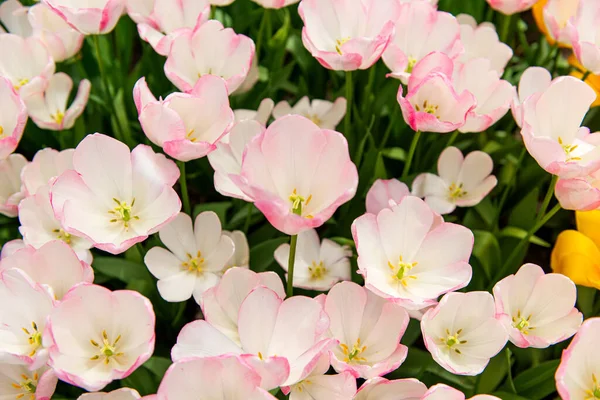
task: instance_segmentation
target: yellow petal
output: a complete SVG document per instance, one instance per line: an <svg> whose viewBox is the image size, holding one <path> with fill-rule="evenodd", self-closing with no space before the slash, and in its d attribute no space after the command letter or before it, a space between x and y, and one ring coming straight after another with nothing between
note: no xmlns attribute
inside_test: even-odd
<svg viewBox="0 0 600 400"><path fill-rule="evenodd" d="M585 81L596 93L597 97L590 107L595 107L600 106L600 75L589 74ZM583 77L583 73L579 71L584 71L585 69L578 61L574 54L567 59L570 65L577 68L571 72L570 75L576 78L580 79Z"/></svg>
<svg viewBox="0 0 600 400"><path fill-rule="evenodd" d="M560 273L567 276L577 284L585 286L600 288L600 251L593 241L589 238L581 233L573 230L568 230L562 232L558 237L551 256L551 266L554 272Z"/></svg>
<svg viewBox="0 0 600 400"><path fill-rule="evenodd" d="M581 212L577 210L576 215L577 230L589 238L595 243L598 248L600 248L600 211L595 210L593 211Z"/></svg>

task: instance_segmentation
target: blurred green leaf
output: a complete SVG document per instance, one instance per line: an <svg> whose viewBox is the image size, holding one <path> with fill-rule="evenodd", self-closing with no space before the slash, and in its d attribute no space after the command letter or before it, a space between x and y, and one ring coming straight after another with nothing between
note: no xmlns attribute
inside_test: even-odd
<svg viewBox="0 0 600 400"><path fill-rule="evenodd" d="M105 275L122 281L126 283L132 282L136 280L144 281L145 280L151 279L151 275L144 264L136 263L115 257L95 257L92 265L94 269Z"/></svg>
<svg viewBox="0 0 600 400"><path fill-rule="evenodd" d="M577 286L577 305L579 309L584 315L585 319L594 316L594 307L597 290L596 288L593 288L581 286Z"/></svg>
<svg viewBox="0 0 600 400"><path fill-rule="evenodd" d="M492 277L501 266L501 260L502 256L499 244L497 239L491 232L479 230L472 231L475 239L474 241L473 254L480 262L487 276L488 280Z"/></svg>
<svg viewBox="0 0 600 400"><path fill-rule="evenodd" d="M389 148L382 150L382 155L387 158L399 161L404 161L406 157L406 152L404 149L397 147L393 147L395 148Z"/></svg>
<svg viewBox="0 0 600 400"><path fill-rule="evenodd" d="M508 367L505 353L501 352L492 359L482 374L478 378L476 389L476 394L485 394L493 392L502 382L506 376L508 371L507 368Z"/></svg>
<svg viewBox="0 0 600 400"><path fill-rule="evenodd" d="M216 213L219 218L223 227L227 224L226 214L228 210L232 207L232 203L228 201L229 202L225 202L205 203L199 204L194 207L193 212L194 218L201 213L207 211L212 211Z"/></svg>
<svg viewBox="0 0 600 400"><path fill-rule="evenodd" d="M289 242L289 237L278 237L280 238L271 239L252 247L250 253L251 267L253 271L260 272L266 271L275 261L274 256L275 251L281 244Z"/></svg>
<svg viewBox="0 0 600 400"><path fill-rule="evenodd" d="M166 371L172 363L170 359L163 357L153 356L147 362L142 365L149 370L161 380Z"/></svg>
<svg viewBox="0 0 600 400"><path fill-rule="evenodd" d="M500 232L500 236L505 237L511 237L519 239L523 239L527 236L528 232L523 229L517 227L511 226L507 226ZM548 248L552 246L547 242L536 236L532 236L529 241L534 244Z"/></svg>
<svg viewBox="0 0 600 400"><path fill-rule="evenodd" d="M560 360L553 360L542 363L537 366L526 371L517 376L514 380L515 387L519 395L532 400L540 400L544 398L555 391L555 383L554 376L560 362Z"/></svg>
<svg viewBox="0 0 600 400"><path fill-rule="evenodd" d="M526 195L522 199L512 211L509 218L508 225L528 230L533 226L536 216L538 204L539 188L535 188L524 194Z"/></svg>

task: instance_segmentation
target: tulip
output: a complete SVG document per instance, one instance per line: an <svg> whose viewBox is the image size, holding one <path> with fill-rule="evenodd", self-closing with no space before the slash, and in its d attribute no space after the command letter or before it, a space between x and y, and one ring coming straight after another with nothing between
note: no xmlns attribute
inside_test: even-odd
<svg viewBox="0 0 600 400"><path fill-rule="evenodd" d="M351 268L350 259L352 252L348 246L342 246L329 239L324 239L320 242L318 234L313 228L302 232L298 235L297 250L295 256L295 266L293 283L295 287L311 290L326 291L330 289L339 281L351 281ZM290 250L290 244L284 243L277 248L274 254L275 259L284 270L288 273L288 262Z"/></svg>
<svg viewBox="0 0 600 400"><path fill-rule="evenodd" d="M261 377L252 367L238 357L230 355L225 356L183 360L172 365L167 371L159 387L156 400L185 400L206 399L251 400L275 400L276 398L260 387Z"/></svg>
<svg viewBox="0 0 600 400"><path fill-rule="evenodd" d="M271 114L274 108L274 104L273 100L267 98L262 100L257 110L238 109L234 111L235 121L236 123L250 120L254 120L260 123L261 125L266 126L271 116Z"/></svg>
<svg viewBox="0 0 600 400"><path fill-rule="evenodd" d="M222 231L222 234L228 237L233 241L234 245L234 253L226 263L225 270L235 267L245 268L249 268L249 247L248 242L246 236L242 231L237 230L232 232L226 231Z"/></svg>
<svg viewBox="0 0 600 400"><path fill-rule="evenodd" d="M537 25L541 32L545 35L548 42L552 45L557 45L562 47L571 48L571 43L569 37L567 25L569 20L576 15L579 7L580 0L539 0L533 7L533 13Z"/></svg>
<svg viewBox="0 0 600 400"><path fill-rule="evenodd" d="M21 171L28 162L21 154L12 154L7 158L0 161L0 214L10 217L16 217L18 214L18 205L25 196L21 181Z"/></svg>
<svg viewBox="0 0 600 400"><path fill-rule="evenodd" d="M395 179L386 180L378 179L374 183L369 190L366 197L366 212L377 215L381 210L391 208L401 202L403 198L410 195L410 191L407 185Z"/></svg>
<svg viewBox="0 0 600 400"><path fill-rule="evenodd" d="M407 379L389 380L379 377L368 380L361 386L353 400L379 400L383 399L396 400L411 400L420 399L427 391L427 387L421 382L416 379Z"/></svg>
<svg viewBox="0 0 600 400"><path fill-rule="evenodd" d="M598 20L600 17L600 4L592 0L580 0L580 4L576 16L569 20L567 24L567 32L569 39L573 46L574 53L578 60L586 70L593 74L600 74L600 37L598 27Z"/></svg>
<svg viewBox="0 0 600 400"><path fill-rule="evenodd" d="M530 347L545 348L567 339L574 335L582 322L582 315L574 306L577 297L576 288L573 282L564 275L556 274L545 274L541 267L534 264L524 264L515 275L510 275L497 283L493 289L496 305L496 318L500 320L508 332L510 341L518 347L525 348Z"/></svg>
<svg viewBox="0 0 600 400"><path fill-rule="evenodd" d="M487 0L488 3L493 9L506 15L514 15L512 14L523 12L531 8L538 0Z"/></svg>
<svg viewBox="0 0 600 400"><path fill-rule="evenodd" d="M21 139L27 120L27 111L23 102L14 89L12 84L8 79L0 77L0 106L3 111L0 117L0 159L6 159L9 155L15 151Z"/></svg>
<svg viewBox="0 0 600 400"><path fill-rule="evenodd" d="M422 199L408 195L397 205L389 209L385 209L376 214L366 214L355 220L352 226L353 237L357 247L359 272L365 279L365 286L376 294L399 303L409 309L418 310L435 303L437 298L442 294L465 287L471 279L472 270L468 262L473 247L473 235L467 228L455 224L438 221L435 214Z"/></svg>
<svg viewBox="0 0 600 400"><path fill-rule="evenodd" d="M165 153L180 161L188 161L200 158L215 150L218 142L227 132L232 125L234 116L229 104L227 89L224 81L220 78L211 75L200 78L189 94L173 93L164 100L157 100L146 85L145 78L141 78L134 87L134 98L139 115L139 119L145 134L155 144L164 148Z"/></svg>
<svg viewBox="0 0 600 400"><path fill-rule="evenodd" d="M34 37L24 38L11 34L0 34L0 47L5 54L10 54L10 57L4 57L0 58L0 76L7 78L12 84L17 93L23 88L30 86L37 88L46 86L47 82L52 76L55 70L55 64L49 52L43 43L38 39Z"/></svg>
<svg viewBox="0 0 600 400"><path fill-rule="evenodd" d="M358 180L357 170L350 158L346 139L338 132L321 129L311 121L301 116L286 116L272 123L266 131L253 139L246 147L239 176L231 176L234 182L265 216L275 228L289 235L295 235L307 229L319 227L331 217L339 206L351 199L356 191Z"/></svg>
<svg viewBox="0 0 600 400"><path fill-rule="evenodd" d="M432 210L440 214L448 214L454 211L456 207L470 207L479 204L483 199L497 184L496 176L491 175L493 168L492 158L486 153L479 151L474 151L464 157L459 149L455 147L448 147L443 151L438 160L438 176L430 173L424 173L417 176L413 183L413 195L424 198L426 203L430 206Z"/></svg>
<svg viewBox="0 0 600 400"><path fill-rule="evenodd" d="M549 71L541 67L528 67L523 73L520 79L518 87L518 93L513 100L511 107L512 114L519 128L523 126L523 120L524 104L527 99L536 94L541 93L548 89L552 82L552 77Z"/></svg>
<svg viewBox="0 0 600 400"><path fill-rule="evenodd" d="M44 366L32 371L26 365L0 364L0 386L3 390L3 394L6 399L41 400L50 400L54 393L58 380L51 368Z"/></svg>
<svg viewBox="0 0 600 400"><path fill-rule="evenodd" d="M80 50L83 44L84 35L79 32L68 24L65 20L58 15L49 7L45 4L39 3L30 8L28 14L29 21L33 29L33 35L39 38L46 46L55 62L59 62L64 61L76 55Z"/></svg>
<svg viewBox="0 0 600 400"><path fill-rule="evenodd" d="M333 103L325 100L318 100L316 99L311 102L308 97L305 96L292 108L287 101L283 101L277 104L273 110L273 117L277 119L287 115L301 115L311 120L322 129L330 129L334 130L344 117L346 113L347 102L345 98L341 97L337 99Z"/></svg>
<svg viewBox="0 0 600 400"><path fill-rule="evenodd" d="M74 28L85 35L105 34L111 32L115 27L125 8L125 0L100 0L83 2L76 0L43 0L43 3L49 6L58 15Z"/></svg>
<svg viewBox="0 0 600 400"><path fill-rule="evenodd" d="M454 68L454 63L448 56L442 53L431 53L414 66L408 83L406 96L404 96L402 85L399 89L397 99L400 105L404 119L415 132L435 132L444 133L451 132L464 126L470 113L476 106L476 98L468 91L464 91L458 94L452 79Z"/></svg>
<svg viewBox="0 0 600 400"><path fill-rule="evenodd" d="M188 300L192 295L199 304L202 295L205 291L218 283L228 261L234 253L234 244L232 240L221 232L221 224L217 215L213 212L203 212L197 216L193 228L191 216L180 212L175 219L159 231L159 237L169 250L159 247L154 247L148 251L144 259L145 264L153 275L159 279L157 286L161 297L170 302L178 302Z"/></svg>
<svg viewBox="0 0 600 400"><path fill-rule="evenodd" d="M151 357L154 348L155 336L155 316L150 301L135 291L122 290L113 292L101 286L83 283L70 290L52 312L48 320L47 333L43 339L49 343L50 365L61 380L89 391L99 391L113 380L126 378Z"/></svg>
<svg viewBox="0 0 600 400"><path fill-rule="evenodd" d="M47 186L56 177L60 175L65 171L73 169L73 155L74 149L67 149L60 152L50 148L44 148L35 154L31 162L24 167L21 173L22 183L28 197L36 194L40 188Z"/></svg>
<svg viewBox="0 0 600 400"><path fill-rule="evenodd" d="M330 366L329 361L329 356L326 355L321 357L313 371L302 381L290 387L282 388L282 392L289 395L289 400L308 400L319 399L342 400L351 400L356 392L356 380L350 372L332 375L325 375Z"/></svg>
<svg viewBox="0 0 600 400"><path fill-rule="evenodd" d="M600 335L600 318L592 318L585 321L566 350L563 351L560 364L555 375L557 389L561 398L565 400L574 400L584 398L595 399L600 395L600 385L597 375L598 371L597 366L597 361L600 353L597 340Z"/></svg>
<svg viewBox="0 0 600 400"><path fill-rule="evenodd" d="M192 91L198 80L205 75L214 75L222 77L227 83L228 92L232 93L239 88L249 73L254 55L254 42L246 36L237 34L230 28L225 28L218 20L210 20L192 30L188 30L177 36L173 41L164 67L167 78L179 89L185 92Z"/></svg>
<svg viewBox="0 0 600 400"><path fill-rule="evenodd" d="M462 53L463 49L460 40L460 27L455 17L448 13L439 11L427 1L413 1L400 5L400 11L396 20L396 32L383 55L384 62L391 71L390 76L401 79L403 83L407 84L414 68L417 63L433 52L439 52L447 55L449 59L454 60Z"/></svg>
<svg viewBox="0 0 600 400"><path fill-rule="evenodd" d="M395 22L400 6L392 0L301 0L298 11L304 23L302 34L304 46L323 67L334 70L353 71L359 69L367 69L377 62L385 50L393 35Z"/></svg>
<svg viewBox="0 0 600 400"><path fill-rule="evenodd" d="M25 7L17 0L5 0L0 6L0 21L7 29L11 33L23 37L28 37L32 35L32 27L28 19L29 7ZM5 32L0 28L0 33Z"/></svg>
<svg viewBox="0 0 600 400"><path fill-rule="evenodd" d="M91 88L91 84L86 78L80 82L77 94L71 106L67 108L67 103L73 84L71 77L64 73L58 73L49 78L48 82L43 86L40 84L31 84L21 90L21 95L23 98L29 115L39 128L58 131L71 129L74 125L77 119L83 112L88 101Z"/></svg>
<svg viewBox="0 0 600 400"><path fill-rule="evenodd" d="M13 254L0 260L0 271L17 268L23 271L35 282L39 284L45 285L52 290L54 297L59 300L73 287L82 282L92 283L94 278L94 273L90 265L79 260L73 251L68 245L61 241L51 241L37 249L30 246L24 247Z"/></svg>
<svg viewBox="0 0 600 400"><path fill-rule="evenodd" d="M597 171L585 177L569 179L558 179L555 188L555 194L562 208L569 210L586 211L594 210L600 208L600 171Z"/></svg>
<svg viewBox="0 0 600 400"><path fill-rule="evenodd" d="M172 187L179 177L179 171L175 163L156 153L149 146L139 145L132 151L124 144L103 134L94 134L86 137L76 148L73 157L74 170L64 172L53 184L50 191L54 213L67 233L83 237L91 242L96 247L114 254L122 253L135 244L143 241L176 217L181 208L181 202Z"/></svg>
<svg viewBox="0 0 600 400"><path fill-rule="evenodd" d="M128 388L123 388L107 393L90 393L81 395L77 400L136 400L142 398L136 390Z"/></svg>
<svg viewBox="0 0 600 400"><path fill-rule="evenodd" d="M460 391L444 384L438 384L431 387L424 395L420 400L465 400L466 396ZM476 395L468 400L502 400L496 396L486 395Z"/></svg>
<svg viewBox="0 0 600 400"><path fill-rule="evenodd" d="M508 335L501 323L495 319L495 310L493 297L487 292L478 292L460 293L447 293L435 308L429 310L423 317L421 328L426 347L432 355L435 361L445 369L456 375L477 375L483 372L490 359L500 352L504 347L508 339Z"/></svg>

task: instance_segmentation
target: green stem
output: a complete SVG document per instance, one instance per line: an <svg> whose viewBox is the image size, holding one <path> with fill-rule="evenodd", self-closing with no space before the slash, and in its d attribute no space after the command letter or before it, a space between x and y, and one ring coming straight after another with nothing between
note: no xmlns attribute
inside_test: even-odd
<svg viewBox="0 0 600 400"><path fill-rule="evenodd" d="M368 81L364 91L363 99L364 99L362 108L362 112L364 115L370 107L371 99L372 99L371 94L376 74L377 68L377 64L375 64L369 69ZM366 115L364 118L366 119Z"/></svg>
<svg viewBox="0 0 600 400"><path fill-rule="evenodd" d="M399 114L398 110L397 112L393 112L393 113L390 118L389 124L385 132L380 145L379 148L380 151L384 149L395 125Z"/></svg>
<svg viewBox="0 0 600 400"><path fill-rule="evenodd" d="M512 373L511 352L509 348L507 346L506 350L507 362L507 366L508 382L510 387L513 392L513 393L517 393L517 391L513 380Z"/></svg>
<svg viewBox="0 0 600 400"><path fill-rule="evenodd" d="M527 153L527 148L523 147L514 171L512 177L514 177L510 181L506 186L504 190L500 201L498 205L497 210L492 227L494 229L498 229L499 220L502 214L502 210L505 204L509 194L512 189L514 183L513 180L521 165L525 156Z"/></svg>
<svg viewBox="0 0 600 400"><path fill-rule="evenodd" d="M503 15L503 17L500 36L500 40L505 43L507 42L508 36L511 31L511 27L514 16L515 15L506 16L508 15Z"/></svg>
<svg viewBox="0 0 600 400"><path fill-rule="evenodd" d="M590 70L586 70L586 71L583 76L581 80L585 82L589 76L590 76L591 72Z"/></svg>
<svg viewBox="0 0 600 400"><path fill-rule="evenodd" d="M545 214L551 200L554 194L555 187L557 182L558 178L557 176L553 175L550 185L547 191L541 206L537 214L536 221L535 219L536 225L542 219Z"/></svg>
<svg viewBox="0 0 600 400"><path fill-rule="evenodd" d="M420 131L416 131L412 141L403 171L402 178L406 178L408 176L410 169L418 143L422 133Z"/></svg>
<svg viewBox="0 0 600 400"><path fill-rule="evenodd" d="M247 214L244 226L244 232L247 236L249 230L252 218L253 204L254 203L248 203L247 208Z"/></svg>
<svg viewBox="0 0 600 400"><path fill-rule="evenodd" d="M457 138L459 134L459 131L457 130L455 130L450 137L450 138L446 146L447 147L449 147L453 145Z"/></svg>
<svg viewBox="0 0 600 400"><path fill-rule="evenodd" d="M294 273L295 259L297 243L297 235L292 235L290 242L290 250L288 262L288 267L287 290L287 298L293 296L293 283Z"/></svg>
<svg viewBox="0 0 600 400"><path fill-rule="evenodd" d="M266 8L265 7L259 28L259 30L256 45L255 58L258 63L260 60L260 55L262 48L264 40L264 32L270 18L270 9Z"/></svg>
<svg viewBox="0 0 600 400"><path fill-rule="evenodd" d="M344 132L346 137L350 142L351 138L351 126L352 118L353 96L353 92L354 92L352 71L346 71L346 77L345 86L347 105L347 110L345 116L344 125L345 129Z"/></svg>
<svg viewBox="0 0 600 400"><path fill-rule="evenodd" d="M179 181L180 185L184 212L189 215L192 216L191 208L188 190L186 176L186 169L185 162L179 161L177 163L179 167L180 171L180 177Z"/></svg>
<svg viewBox="0 0 600 400"><path fill-rule="evenodd" d="M554 76L557 70L558 65L561 54L561 52L560 48L557 43L555 48L556 50L553 62L553 64L551 72L552 76Z"/></svg>

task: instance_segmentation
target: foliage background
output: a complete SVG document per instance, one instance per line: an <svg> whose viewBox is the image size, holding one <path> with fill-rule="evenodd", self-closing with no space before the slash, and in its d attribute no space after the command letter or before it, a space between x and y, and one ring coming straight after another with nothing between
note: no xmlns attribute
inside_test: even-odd
<svg viewBox="0 0 600 400"><path fill-rule="evenodd" d="M462 224L474 231L475 245L471 263L474 269L473 280L465 290L490 290L510 253L535 223L536 211L550 183L550 178L525 151L510 113L488 131L480 134L424 134L417 150L413 171L435 172L438 155L451 141L464 152L483 150L493 157L499 184L485 200L474 208L459 209L445 220ZM125 15L112 34L98 37L109 91L104 92L91 36L87 37L82 51L76 58L57 65L57 71L65 71L77 82L86 77L93 82L92 94L87 108L72 130L56 133L39 129L30 121L18 150L29 159L44 146L59 149L75 147L85 135L96 132L112 134L132 147L139 143L151 144L141 130L132 96L133 85L144 75L152 91L165 97L176 90L163 74L164 58L156 54L148 44L140 40L134 23ZM263 98L295 102L305 95L330 100L346 95L344 72L325 70L303 47L301 37L302 22L297 13L297 5L269 12L247 0L237 0L230 6L213 10L213 18L260 43L260 80L247 94L231 97L232 108L256 109ZM342 208L320 231L320 235L354 247L350 231L351 222L364 212L365 193L376 178L400 178L405 153L414 135L402 118L396 98L399 81L386 78L387 69L380 60L371 70L354 72L354 104L352 136L348 138L353 159L359 169L360 182L356 197ZM464 391L467 396L479 393L494 394L506 400L528 399L536 400L557 398L553 376L566 341L549 349L518 349L509 343L506 350L494 358L484 373L477 377L462 377L451 374L435 363L423 345L418 322L412 320L402 342L410 347L407 361L387 378L415 377L428 384L445 383ZM140 246L134 247L119 258L94 250L95 282L111 288L137 290L152 300L157 318L157 337L155 355L128 378L110 385L106 391L122 386L135 388L143 395L155 393L166 368L171 364L169 354L181 326L199 316L199 307L191 300L186 303L166 303L158 294L155 281L143 264L144 251L161 244L156 234ZM256 208L242 201L225 198L214 191L212 168L204 158L187 163L187 176L194 216L205 210L216 211L226 229L247 231L251 250L250 265L254 271L272 270L284 276L273 257L274 249L290 239L273 228ZM516 85L521 74L528 66L539 65L561 75L570 73L570 68L562 54L550 46L539 33L530 12L509 18L492 11L484 0L440 0L439 9L455 14L468 13L480 21L494 22L504 41L513 47L515 54L503 77ZM531 240L531 244L506 269L511 274L525 261L537 263L548 271L551 245L559 232L574 225L573 212L561 211ZM578 306L587 318L600 313L600 302L595 302L595 289L579 288ZM0 216L0 243L19 237L17 220ZM61 382L53 399L75 399L82 391ZM594 131L600 130L600 117L595 107L583 123ZM362 284L362 278L357 275L354 257L353 280ZM317 293L298 290L300 294L313 296ZM414 175L405 180L410 187Z"/></svg>

